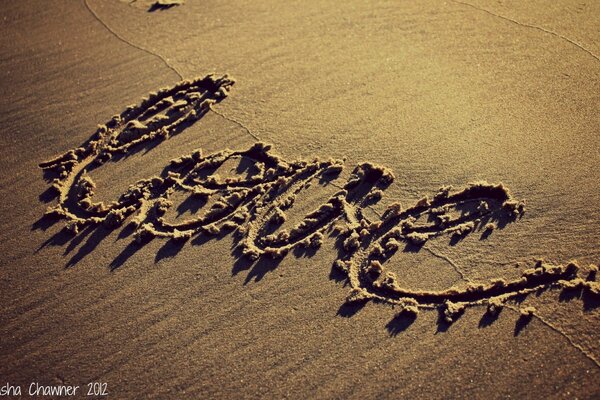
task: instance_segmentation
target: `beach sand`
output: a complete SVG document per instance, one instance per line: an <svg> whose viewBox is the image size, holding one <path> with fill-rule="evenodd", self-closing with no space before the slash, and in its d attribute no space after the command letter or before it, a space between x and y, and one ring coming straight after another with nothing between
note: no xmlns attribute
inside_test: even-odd
<svg viewBox="0 0 600 400"><path fill-rule="evenodd" d="M79 2L28 0L3 4L0 68L0 301L0 382L15 385L81 385L87 391L87 382L105 382L112 398L598 398L600 394L599 298L596 271L600 256L600 113L599 4L562 1L335 2L204 2L191 0L169 8L153 7L151 1L90 0ZM196 167L204 169L195 177L180 171ZM58 163L43 164L66 152Z"/></svg>

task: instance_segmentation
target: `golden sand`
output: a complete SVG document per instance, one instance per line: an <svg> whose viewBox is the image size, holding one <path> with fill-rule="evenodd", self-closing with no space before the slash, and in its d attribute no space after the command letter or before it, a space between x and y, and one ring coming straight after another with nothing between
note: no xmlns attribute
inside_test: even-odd
<svg viewBox="0 0 600 400"><path fill-rule="evenodd" d="M98 0L33 2L26 0L3 5L0 117L0 297L0 374L6 391L36 383L40 387L102 387L114 398L595 398L600 395L598 248L600 205L598 160L600 144L598 4L567 2L325 2L187 2Z"/></svg>

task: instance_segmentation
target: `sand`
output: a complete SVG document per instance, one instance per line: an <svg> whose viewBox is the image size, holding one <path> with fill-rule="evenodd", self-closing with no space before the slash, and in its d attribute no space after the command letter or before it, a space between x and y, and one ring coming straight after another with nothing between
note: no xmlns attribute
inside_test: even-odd
<svg viewBox="0 0 600 400"><path fill-rule="evenodd" d="M44 385L80 385L83 398L89 382L103 382L113 398L597 398L600 394L599 300L598 285L600 195L599 148L600 39L596 26L598 5L563 2L343 2L194 2L159 8L151 1L88 0L83 2L10 2L3 7L0 107L0 243L1 249L0 378L26 393L32 381Z"/></svg>

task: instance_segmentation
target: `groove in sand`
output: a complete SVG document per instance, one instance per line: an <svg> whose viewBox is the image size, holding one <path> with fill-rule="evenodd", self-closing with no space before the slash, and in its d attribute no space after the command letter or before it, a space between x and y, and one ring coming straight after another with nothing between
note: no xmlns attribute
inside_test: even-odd
<svg viewBox="0 0 600 400"><path fill-rule="evenodd" d="M600 286L596 281L597 266L581 268L574 262L555 266L540 262L513 281L501 279L438 291L412 290L401 286L396 275L383 265L403 245L418 248L430 239L449 234L456 241L475 231L483 231L483 236L521 217L525 209L525 202L514 199L504 185L484 182L471 183L458 191L444 186L430 199L425 197L406 210L398 203L390 204L378 221L370 221L363 214L363 209L379 201L395 177L390 169L367 162L356 166L342 188L290 230L278 229L289 210L308 184L315 180L330 181L344 169L344 161L332 159L288 162L271 153L271 146L260 142L243 151L225 150L206 156L199 150L170 161L161 174L135 183L116 200L108 204L93 201L95 185L88 173L111 159L125 155L142 145L162 141L181 132L201 118L213 105L227 97L235 81L226 76L210 76L180 83L152 94L138 105L130 106L100 127L87 143L39 166L55 177L51 184L56 190L59 202L46 213L66 219L68 229L76 233L84 226L102 224L115 228L127 222L135 227L134 237L141 242L153 237L186 240L197 234L215 235L235 230L240 237L239 248L251 261L263 256L282 257L295 248L312 248L315 252L322 244L326 235L337 235L340 255L333 266L345 274L351 289L347 302L374 301L388 303L400 308L400 312L415 314L421 309L438 309L450 323L467 307L486 306L490 315L498 314L506 302L516 297L547 289L576 289L598 297ZM199 199L217 199L206 214L175 223L167 222L163 215L173 204L171 197L176 191L188 193ZM242 159L252 164L257 173L249 177L222 178L210 172L232 159Z"/></svg>

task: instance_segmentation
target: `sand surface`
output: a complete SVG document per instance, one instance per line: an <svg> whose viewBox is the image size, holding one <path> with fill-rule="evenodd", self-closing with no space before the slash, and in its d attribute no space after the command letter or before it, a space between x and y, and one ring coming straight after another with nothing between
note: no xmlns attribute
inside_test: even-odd
<svg viewBox="0 0 600 400"><path fill-rule="evenodd" d="M0 383L27 386L33 381L48 385L106 382L112 398L598 398L600 395L600 326L597 291L582 286L568 291L558 279L516 288L532 288L521 296L511 296L500 313L491 317L487 306L493 296L463 299L467 309L445 322L443 301L418 300L418 315L404 312L398 291L383 292L332 267L336 260L354 260L342 237L333 237L333 219L324 221L320 248L290 244L288 255L274 259L263 254L256 263L241 255L240 243L256 244L266 234L258 228L261 211L249 210L249 221L239 224L257 235L255 243L227 230L212 236L199 227L188 240L144 237L141 243L134 242L135 228L83 222L76 234L65 232L65 220L43 217L46 209L59 203L38 165L87 142L100 126L133 104L147 110L141 99L186 79L227 75L236 79L225 93L201 85L198 94L208 93L214 104L196 107L198 119L167 140L150 139L90 172L96 201L116 201L134 183L163 173L170 161L201 148L204 156L230 149L244 152L260 141L285 165L307 159L307 165L344 160L341 174L298 190L281 228L290 230L330 200L351 177L355 166L367 162L394 172L394 183L382 188L383 199L364 206L351 202L351 211L377 223L391 203L409 210L426 194L431 200L441 186L452 185L455 192L469 187L469 182L503 183L515 201L525 200L525 212L512 218L493 195L489 203L498 228L486 233L482 224L461 237L437 227L423 246L406 245L404 236L399 250L381 260L386 272L394 272L398 285L412 293L466 291L469 284L517 281L542 258L545 265L567 265L572 259L580 266L578 276L588 280L591 265L600 262L600 5L590 2L551 1L460 2L187 1L183 5L148 12L152 1L19 1L4 4L0 26ZM215 199L206 202L177 190L164 217L172 225L205 214ZM221 165L216 175L251 178L258 171L239 166L235 159ZM384 298L346 302L352 287ZM368 227L362 247L379 237ZM529 318L519 310L536 309ZM269 209L280 196L262 206Z"/></svg>

